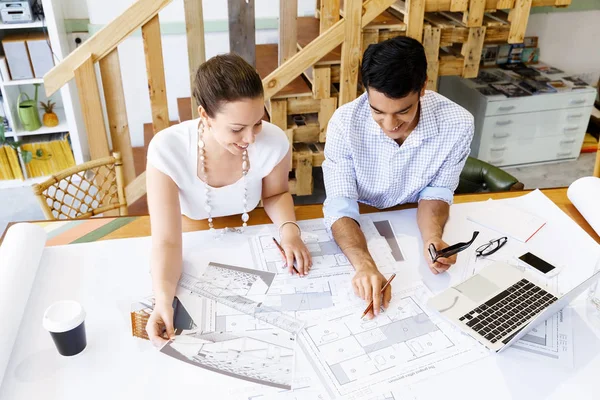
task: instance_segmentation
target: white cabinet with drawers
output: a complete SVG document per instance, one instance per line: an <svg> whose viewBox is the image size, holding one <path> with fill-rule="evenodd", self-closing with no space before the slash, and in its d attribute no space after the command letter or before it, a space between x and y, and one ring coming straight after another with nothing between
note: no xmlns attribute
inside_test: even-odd
<svg viewBox="0 0 600 400"><path fill-rule="evenodd" d="M471 148L471 156L498 166L513 166L576 159L579 155L582 144L596 95L595 89L591 87L571 91L510 98L503 95L485 96L475 89L475 84L470 80L452 76L440 78L439 92L469 110L475 117L475 133Z"/></svg>

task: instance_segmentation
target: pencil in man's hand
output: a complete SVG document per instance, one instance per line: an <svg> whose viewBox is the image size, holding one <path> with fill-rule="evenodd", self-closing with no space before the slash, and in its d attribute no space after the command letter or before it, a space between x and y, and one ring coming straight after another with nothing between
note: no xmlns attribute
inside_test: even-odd
<svg viewBox="0 0 600 400"><path fill-rule="evenodd" d="M395 273L390 276L390 277L382 288L380 293L383 294L386 289L390 284L395 277L396 275ZM372 299L370 303L368 306L365 310L361 317L361 319L363 318L372 310L374 301Z"/></svg>

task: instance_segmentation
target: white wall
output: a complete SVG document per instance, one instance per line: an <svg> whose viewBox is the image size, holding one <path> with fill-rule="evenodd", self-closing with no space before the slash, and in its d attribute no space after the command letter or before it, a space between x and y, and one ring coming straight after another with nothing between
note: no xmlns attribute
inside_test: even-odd
<svg viewBox="0 0 600 400"><path fill-rule="evenodd" d="M143 124L151 122L151 112L148 94L145 62L142 38L134 35L119 46L119 52L130 132L133 146L143 146ZM178 120L177 98L190 96L190 91L186 39L185 35L164 35L162 41L166 80L169 114L170 120ZM125 10L134 1L130 0L87 0L90 24L106 24ZM229 36L227 32L214 32L205 34L206 58L229 51ZM227 2L223 0L203 0L204 20L227 20ZM175 0L160 13L160 22L184 22L183 0ZM256 0L255 5L256 18L277 18L279 0ZM278 38L277 30L261 30L256 32L256 42L260 44L265 43L276 43ZM315 0L299 0L298 15L310 15L314 13Z"/></svg>
<svg viewBox="0 0 600 400"><path fill-rule="evenodd" d="M529 19L526 35L539 37L540 59L549 64L573 74L578 75L590 83L596 83L600 76L600 47L598 43L600 39L600 9L591 11L569 12L538 14L532 14Z"/></svg>
<svg viewBox="0 0 600 400"><path fill-rule="evenodd" d="M78 0L62 0L62 5L63 15L65 19L85 19L89 18L88 6L86 1Z"/></svg>

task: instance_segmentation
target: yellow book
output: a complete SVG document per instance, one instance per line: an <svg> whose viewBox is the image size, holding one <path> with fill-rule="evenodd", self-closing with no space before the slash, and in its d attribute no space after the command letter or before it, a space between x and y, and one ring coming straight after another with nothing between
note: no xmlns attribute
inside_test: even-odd
<svg viewBox="0 0 600 400"><path fill-rule="evenodd" d="M7 156L5 149L8 146L3 146L1 147L0 148L0 180L10 180L14 179L10 165Z"/></svg>
<svg viewBox="0 0 600 400"><path fill-rule="evenodd" d="M35 159L35 154L37 149L36 146L37 143L24 143L21 147L22 150L28 151L32 153L33 157L29 163L25 163L25 167L27 171L28 176L31 178L42 176L37 165L39 161Z"/></svg>
<svg viewBox="0 0 600 400"><path fill-rule="evenodd" d="M55 173L64 170L63 162L63 158L64 158L62 150L58 141L48 141L49 149L49 153L52 161L53 169L56 169Z"/></svg>
<svg viewBox="0 0 600 400"><path fill-rule="evenodd" d="M43 176L48 176L60 171L60 168L56 166L57 162L52 153L51 142L39 142L37 148L42 150L42 154L41 159L37 160L39 161L38 165Z"/></svg>
<svg viewBox="0 0 600 400"><path fill-rule="evenodd" d="M65 134L62 138L62 139L58 141L63 152L64 167L65 169L73 166L76 165L72 150L69 144L68 138L68 134Z"/></svg>
<svg viewBox="0 0 600 400"><path fill-rule="evenodd" d="M66 135L52 135L45 139L35 142L26 143L22 145L22 149L32 152L33 157L30 163L26 164L26 168L30 177L48 176L57 173L75 165L75 161L68 140L68 136ZM37 150L41 150L41 155L39 158L36 154Z"/></svg>
<svg viewBox="0 0 600 400"><path fill-rule="evenodd" d="M60 171L64 170L68 168L68 164L64 153L62 144L60 140L56 140L51 142L50 143L52 157L55 163L55 167Z"/></svg>
<svg viewBox="0 0 600 400"><path fill-rule="evenodd" d="M16 150L8 146L5 146L5 152L7 156L8 161L11 167L12 173L15 179L24 180L24 177Z"/></svg>

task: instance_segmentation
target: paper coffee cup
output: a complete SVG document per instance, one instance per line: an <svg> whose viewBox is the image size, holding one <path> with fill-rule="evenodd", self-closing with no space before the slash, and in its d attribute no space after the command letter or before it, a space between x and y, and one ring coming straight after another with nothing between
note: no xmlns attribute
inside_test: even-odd
<svg viewBox="0 0 600 400"><path fill-rule="evenodd" d="M59 353L64 356L72 356L77 354L84 350L87 343L85 329L85 312L82 306L77 301L65 300L56 302L46 309L43 318L43 326L50 334L56 346Z"/></svg>

